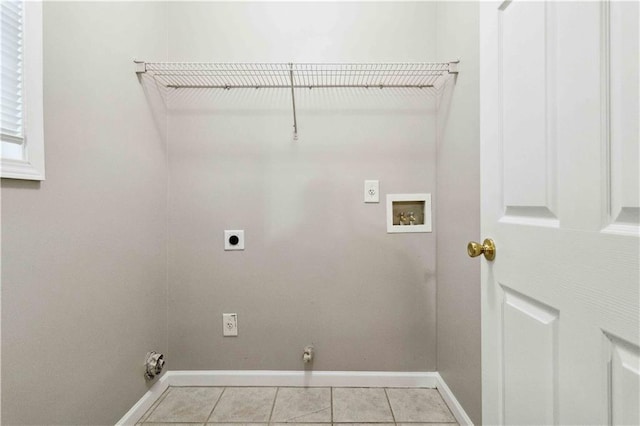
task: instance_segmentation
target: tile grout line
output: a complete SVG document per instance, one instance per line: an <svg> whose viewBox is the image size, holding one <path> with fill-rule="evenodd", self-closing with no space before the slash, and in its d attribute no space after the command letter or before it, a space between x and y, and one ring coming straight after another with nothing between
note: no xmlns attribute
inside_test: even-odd
<svg viewBox="0 0 640 426"><path fill-rule="evenodd" d="M169 393L172 387L168 386L165 390L151 406L143 415L138 421L136 424L141 423L139 424L145 423L152 414L166 397Z"/></svg>
<svg viewBox="0 0 640 426"><path fill-rule="evenodd" d="M387 402L391 412L394 425L397 424L393 410L393 409L391 405L389 396L387 392L387 388L383 388Z"/></svg>
<svg viewBox="0 0 640 426"><path fill-rule="evenodd" d="M330 420L333 425L334 418L333 407L333 387L330 387L330 405L331 411Z"/></svg>
<svg viewBox="0 0 640 426"><path fill-rule="evenodd" d="M223 395L227 389L227 387L224 387L222 391L216 401L210 413L204 423L205 426L209 421L215 409L219 403Z"/></svg>
<svg viewBox="0 0 640 426"><path fill-rule="evenodd" d="M451 409L447 403L444 399L439 389L438 388L434 389L436 390L438 395L442 401L444 405L447 409L452 418L455 420L456 424L459 424L457 419L455 415L453 413Z"/></svg>
<svg viewBox="0 0 640 426"><path fill-rule="evenodd" d="M268 421L270 424L272 419L278 394L280 387L276 387L276 390L271 410Z"/></svg>

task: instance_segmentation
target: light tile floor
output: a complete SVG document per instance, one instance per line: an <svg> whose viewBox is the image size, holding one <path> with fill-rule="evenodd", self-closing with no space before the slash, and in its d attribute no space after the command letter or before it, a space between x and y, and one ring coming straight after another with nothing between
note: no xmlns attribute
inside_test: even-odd
<svg viewBox="0 0 640 426"><path fill-rule="evenodd" d="M344 426L357 426L371 424L378 426L410 426L424 425L433 426L444 425L453 426L458 424L437 390L422 388L389 388L271 387L169 387L140 420L139 425L147 426L158 425L226 425L230 426L249 425L263 426L268 423L272 425L291 426L298 424L306 426L327 426L331 424L350 423Z"/></svg>

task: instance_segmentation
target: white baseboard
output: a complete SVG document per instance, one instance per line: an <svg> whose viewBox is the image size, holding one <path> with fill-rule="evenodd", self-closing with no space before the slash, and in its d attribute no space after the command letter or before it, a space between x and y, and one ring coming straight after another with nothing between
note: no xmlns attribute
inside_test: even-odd
<svg viewBox="0 0 640 426"><path fill-rule="evenodd" d="M436 387L457 421L461 426L473 426L473 423L453 393L439 373L436 372L437 376L437 382Z"/></svg>
<svg viewBox="0 0 640 426"><path fill-rule="evenodd" d="M252 370L240 371L208 370L206 371L171 371L166 374L170 376L170 386L261 386L322 387L436 387L438 374L431 372L366 372L316 371L272 371Z"/></svg>
<svg viewBox="0 0 640 426"><path fill-rule="evenodd" d="M135 425L137 421L141 419L141 418L170 385L170 371L161 376L158 380L132 407L115 425Z"/></svg>
<svg viewBox="0 0 640 426"><path fill-rule="evenodd" d="M167 371L137 403L118 421L117 425L134 425L169 386L258 386L321 387L418 387L437 388L460 425L473 425L461 406L438 372L370 372L310 371L268 371L249 370L245 371L215 370L195 371Z"/></svg>

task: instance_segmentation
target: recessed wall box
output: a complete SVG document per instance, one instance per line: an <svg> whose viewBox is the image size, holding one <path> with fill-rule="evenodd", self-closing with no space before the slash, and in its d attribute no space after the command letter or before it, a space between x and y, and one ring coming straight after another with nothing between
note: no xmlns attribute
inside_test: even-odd
<svg viewBox="0 0 640 426"><path fill-rule="evenodd" d="M418 193L414 194L388 194L386 199L387 201L387 233L393 233L432 232L431 207L431 194L427 193Z"/></svg>

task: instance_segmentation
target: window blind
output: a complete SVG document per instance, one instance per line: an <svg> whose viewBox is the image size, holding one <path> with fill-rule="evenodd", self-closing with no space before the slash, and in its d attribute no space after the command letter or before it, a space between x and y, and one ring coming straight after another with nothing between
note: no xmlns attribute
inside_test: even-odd
<svg viewBox="0 0 640 426"><path fill-rule="evenodd" d="M1 102L0 129L2 141L20 145L24 142L23 113L23 44L24 38L23 34L24 14L23 1L9 0L1 0L0 5L1 25L0 29L1 39L1 76ZM6 147L2 147L4 152Z"/></svg>

